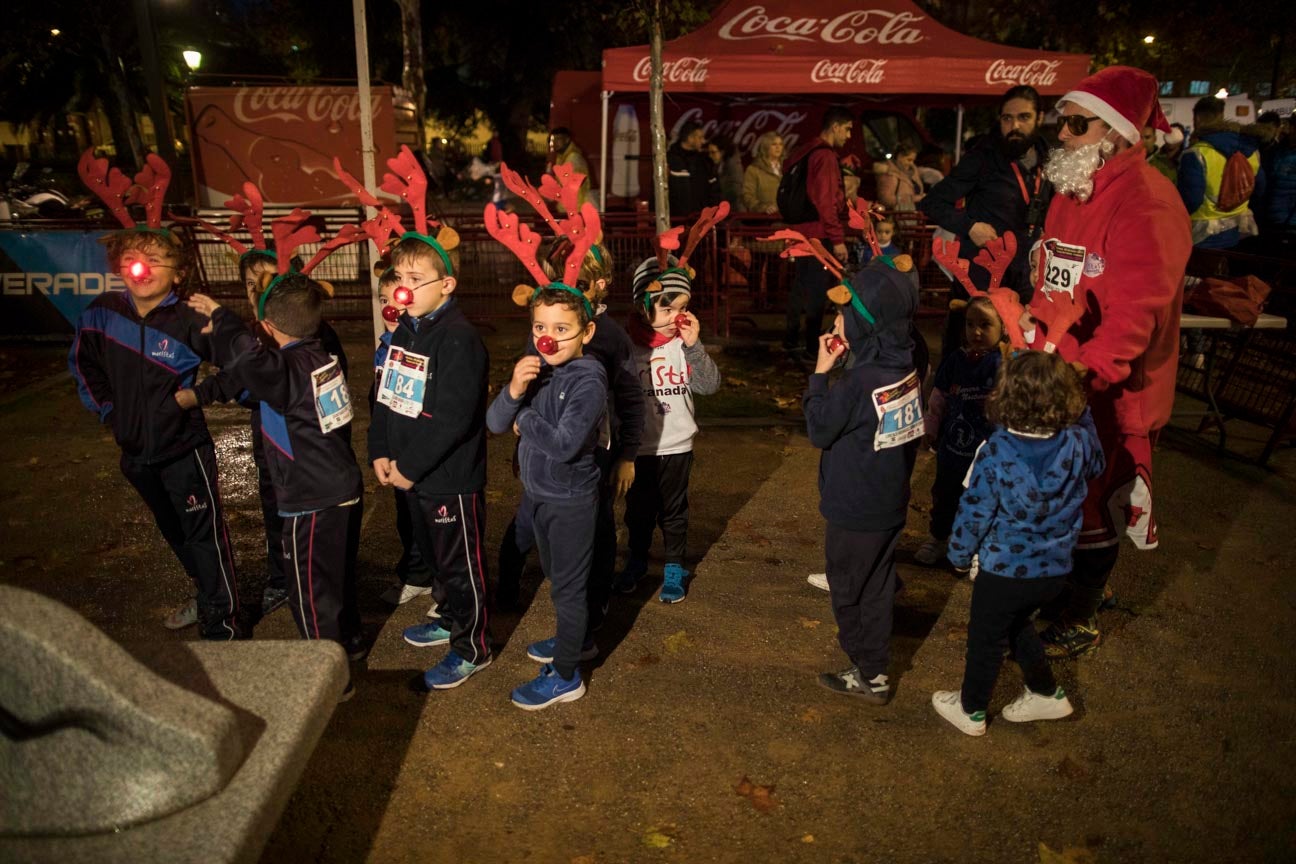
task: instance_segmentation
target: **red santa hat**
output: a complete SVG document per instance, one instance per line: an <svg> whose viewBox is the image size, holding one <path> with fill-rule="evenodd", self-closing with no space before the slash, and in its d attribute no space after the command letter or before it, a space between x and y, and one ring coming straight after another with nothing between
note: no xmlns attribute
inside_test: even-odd
<svg viewBox="0 0 1296 864"><path fill-rule="evenodd" d="M1160 107L1158 99L1159 87L1155 77L1144 70L1125 66L1110 66L1082 80L1078 85L1059 100L1058 106L1070 103L1093 113L1133 145L1140 141L1142 127L1149 125L1162 132L1169 132L1171 128Z"/></svg>

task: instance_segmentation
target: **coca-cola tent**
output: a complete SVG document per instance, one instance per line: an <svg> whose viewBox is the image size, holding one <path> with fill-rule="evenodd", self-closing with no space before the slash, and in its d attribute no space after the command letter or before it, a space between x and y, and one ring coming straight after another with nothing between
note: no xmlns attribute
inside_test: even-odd
<svg viewBox="0 0 1296 864"><path fill-rule="evenodd" d="M944 27L908 0L768 0L759 4L746 0L729 0L703 28L664 44L664 90L679 93L850 94L855 96L909 94L997 96L1013 85L1029 84L1045 95L1061 95L1088 73L1090 56L1009 47L979 40ZM603 117L602 164L607 163L608 99L613 92L649 90L649 47L638 46L605 50L603 54Z"/></svg>

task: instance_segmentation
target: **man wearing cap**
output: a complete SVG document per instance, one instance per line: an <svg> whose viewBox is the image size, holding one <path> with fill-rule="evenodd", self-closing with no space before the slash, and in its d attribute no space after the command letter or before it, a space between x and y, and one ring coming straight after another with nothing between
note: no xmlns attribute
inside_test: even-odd
<svg viewBox="0 0 1296 864"><path fill-rule="evenodd" d="M1108 466L1104 474L1090 483L1079 541L1074 554L1067 609L1043 635L1051 656L1076 656L1097 646L1101 639L1096 616L1124 534L1140 549L1155 549L1157 536L1153 512L1151 454L1158 432L1167 423L1174 398L1183 274L1191 249L1191 227L1175 188L1147 160L1140 133L1146 124L1165 132L1170 128L1159 108L1157 80L1147 72L1128 67L1110 67L1083 80L1057 104L1061 114L1060 148L1051 152L1044 172L1057 191L1048 210L1041 239L1032 252L1033 276L1038 296L1032 307L1072 297L1082 310L1078 321L1062 332L1049 333L1047 321L1037 322L1034 347L1053 346L1083 377Z"/></svg>

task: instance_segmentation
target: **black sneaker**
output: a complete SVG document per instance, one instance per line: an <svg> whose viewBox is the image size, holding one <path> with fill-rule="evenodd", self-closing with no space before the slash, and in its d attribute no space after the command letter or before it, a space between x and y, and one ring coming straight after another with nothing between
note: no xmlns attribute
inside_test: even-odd
<svg viewBox="0 0 1296 864"><path fill-rule="evenodd" d="M348 660L352 662L359 662L365 659L370 651L371 646L362 633L358 633L344 642L343 646L347 654Z"/></svg>
<svg viewBox="0 0 1296 864"><path fill-rule="evenodd" d="M275 588L268 585L263 592L261 607L261 618L266 617L287 603L288 599L288 591L283 588Z"/></svg>
<svg viewBox="0 0 1296 864"><path fill-rule="evenodd" d="M1095 650L1101 642L1102 637L1095 616L1083 622L1069 622L1062 620L1050 625L1040 635L1044 643L1047 656L1052 659L1074 658Z"/></svg>
<svg viewBox="0 0 1296 864"><path fill-rule="evenodd" d="M834 692L857 697L871 704L884 705L889 701L890 689L887 676L881 673L869 680L864 680L857 666L853 666L840 672L820 674L817 680L820 685Z"/></svg>

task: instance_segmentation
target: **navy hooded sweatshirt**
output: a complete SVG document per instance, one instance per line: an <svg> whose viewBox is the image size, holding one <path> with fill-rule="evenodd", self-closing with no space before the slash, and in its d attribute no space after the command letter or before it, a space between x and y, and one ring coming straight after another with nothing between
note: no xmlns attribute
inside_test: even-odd
<svg viewBox="0 0 1296 864"><path fill-rule="evenodd" d="M899 527L905 522L910 493L910 480L919 441L875 449L875 438L880 424L873 393L904 381L914 371L911 326L918 303L917 283L913 273L900 273L877 258L851 279L859 298L877 322L871 325L851 306L844 307L845 335L855 362L830 389L827 374L811 374L803 405L810 442L822 450L819 473L820 512L831 524L853 531L881 531ZM921 426L920 410L914 420Z"/></svg>
<svg viewBox="0 0 1296 864"><path fill-rule="evenodd" d="M973 465L969 484L962 496L946 554L956 568L967 569L974 553L978 554L981 570L1010 578L1042 578L1065 575L1072 570L1072 553L1081 528L1083 504L1090 479L1102 473L1106 463L1090 412L1087 408L1078 422L1046 438L1036 437L998 428L981 447Z"/></svg>
<svg viewBox="0 0 1296 864"><path fill-rule="evenodd" d="M553 503L596 502L600 473L594 457L607 400L607 377L602 360L591 356L583 356L556 367L543 364L540 375L529 384L521 399L513 399L506 384L487 411L486 424L493 434L506 434L516 421L520 434L518 453L519 471L524 488L534 501Z"/></svg>

